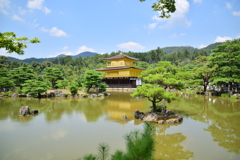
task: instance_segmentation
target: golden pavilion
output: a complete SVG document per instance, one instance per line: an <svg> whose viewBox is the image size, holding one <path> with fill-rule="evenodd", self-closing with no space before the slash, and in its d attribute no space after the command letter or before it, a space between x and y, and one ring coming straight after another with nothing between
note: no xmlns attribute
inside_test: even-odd
<svg viewBox="0 0 240 160"><path fill-rule="evenodd" d="M97 71L106 73L102 81L106 83L109 87L110 88L135 88L140 85L142 85L141 79L138 78L139 75L140 77L141 72L145 70L145 69L140 68L136 68L135 64L132 63L139 60L139 59L128 56L122 53L112 57L106 58L103 60L110 62L107 66L106 68L98 69L95 70Z"/></svg>

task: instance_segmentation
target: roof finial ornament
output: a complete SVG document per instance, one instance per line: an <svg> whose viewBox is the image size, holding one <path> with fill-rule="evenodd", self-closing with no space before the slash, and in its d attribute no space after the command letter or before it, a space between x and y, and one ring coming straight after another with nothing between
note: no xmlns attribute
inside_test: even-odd
<svg viewBox="0 0 240 160"><path fill-rule="evenodd" d="M120 53L121 54L123 54L121 50Z"/></svg>

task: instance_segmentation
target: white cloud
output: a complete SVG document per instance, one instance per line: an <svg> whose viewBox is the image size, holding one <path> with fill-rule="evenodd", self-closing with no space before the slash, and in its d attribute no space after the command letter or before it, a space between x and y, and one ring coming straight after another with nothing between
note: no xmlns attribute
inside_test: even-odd
<svg viewBox="0 0 240 160"><path fill-rule="evenodd" d="M190 5L188 1L186 0L176 0L175 7L176 5L176 10L172 15L171 13L171 17L167 19L159 18L156 15L151 18L154 20L156 20L163 23L166 22L166 24L160 26L160 28L165 28L182 27L190 27L192 22L187 19L185 15L185 14L189 12Z"/></svg>
<svg viewBox="0 0 240 160"><path fill-rule="evenodd" d="M152 29L156 28L157 24L158 23L152 23L146 26L144 26L145 28Z"/></svg>
<svg viewBox="0 0 240 160"><path fill-rule="evenodd" d="M19 21L24 22L24 19L23 19L16 15L14 15L13 14L12 19L15 20Z"/></svg>
<svg viewBox="0 0 240 160"><path fill-rule="evenodd" d="M195 4L196 3L202 3L202 0L193 0Z"/></svg>
<svg viewBox="0 0 240 160"><path fill-rule="evenodd" d="M43 26L40 30L43 32L49 32L49 30L44 28Z"/></svg>
<svg viewBox="0 0 240 160"><path fill-rule="evenodd" d="M94 49L86 47L87 46L83 46L79 47L79 49L77 50L77 54L87 51L92 52L96 52Z"/></svg>
<svg viewBox="0 0 240 160"><path fill-rule="evenodd" d="M240 16L240 11L236 12L233 12L233 15L236 16Z"/></svg>
<svg viewBox="0 0 240 160"><path fill-rule="evenodd" d="M44 1L45 0L29 0L27 4L27 7L31 9L36 9L41 10L45 12L45 14L49 14L51 11L51 10L47 8L48 7L42 5Z"/></svg>
<svg viewBox="0 0 240 160"><path fill-rule="evenodd" d="M187 35L185 34L187 33L183 33L177 34L175 33L171 35L168 37L173 38L177 38L183 36Z"/></svg>
<svg viewBox="0 0 240 160"><path fill-rule="evenodd" d="M217 36L217 39L216 37L215 42L225 42L227 40L232 40L232 38L230 37L223 37Z"/></svg>
<svg viewBox="0 0 240 160"><path fill-rule="evenodd" d="M240 38L240 32L236 37L236 38Z"/></svg>
<svg viewBox="0 0 240 160"><path fill-rule="evenodd" d="M67 35L64 31L57 28L58 27L52 27L54 28L50 29L50 35L59 37L62 36L67 36Z"/></svg>
<svg viewBox="0 0 240 160"><path fill-rule="evenodd" d="M62 30L61 30L56 27L54 27L50 29L46 29L43 27L42 26L41 31L45 32L49 32L51 36L61 37L62 36L68 36L67 33L66 33Z"/></svg>
<svg viewBox="0 0 240 160"><path fill-rule="evenodd" d="M28 12L20 7L19 8L19 13L22 15L24 15Z"/></svg>
<svg viewBox="0 0 240 160"><path fill-rule="evenodd" d="M10 0L0 0L0 12L1 12L6 15L7 14L9 13L5 10L8 8L9 8Z"/></svg>
<svg viewBox="0 0 240 160"><path fill-rule="evenodd" d="M207 47L207 45L202 44L197 48L201 49Z"/></svg>
<svg viewBox="0 0 240 160"><path fill-rule="evenodd" d="M44 6L43 9L43 11L46 13L44 14L48 14L52 11L51 10Z"/></svg>
<svg viewBox="0 0 240 160"><path fill-rule="evenodd" d="M228 3L227 1L226 6L228 9L232 9L232 7L231 3Z"/></svg>
<svg viewBox="0 0 240 160"><path fill-rule="evenodd" d="M141 50L145 48L145 47L137 43L133 42L129 42L127 43L123 43L116 46L119 48L131 50L133 51L134 50Z"/></svg>
<svg viewBox="0 0 240 160"><path fill-rule="evenodd" d="M64 46L62 49L64 50L68 49L68 46Z"/></svg>

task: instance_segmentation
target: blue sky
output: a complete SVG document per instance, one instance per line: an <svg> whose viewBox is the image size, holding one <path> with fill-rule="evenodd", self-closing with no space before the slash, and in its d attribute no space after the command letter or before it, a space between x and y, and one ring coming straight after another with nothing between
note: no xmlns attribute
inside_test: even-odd
<svg viewBox="0 0 240 160"><path fill-rule="evenodd" d="M29 43L24 55L18 55L14 53L8 55L4 49L0 49L0 55L6 55L22 59L33 57L40 58L52 57L61 54L75 55L85 51L90 51L102 54L107 53L116 52L120 50L125 52L129 51L138 52L143 52L158 48L173 46L192 46L196 48L200 48L215 42L222 42L226 40L240 38L240 0L176 0L177 11L168 19L163 19L159 18L159 13L152 10L151 5L158 0L147 0L143 3L138 0L36 0L0 0L0 32L15 32L18 37L25 36L31 39L35 37L39 38L42 43L34 44Z"/></svg>

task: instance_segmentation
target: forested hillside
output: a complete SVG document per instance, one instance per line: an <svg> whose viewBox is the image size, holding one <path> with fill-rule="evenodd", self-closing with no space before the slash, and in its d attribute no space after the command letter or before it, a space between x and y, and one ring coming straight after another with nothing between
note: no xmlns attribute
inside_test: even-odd
<svg viewBox="0 0 240 160"><path fill-rule="evenodd" d="M215 43L211 44L204 48L200 49L195 48L190 46L177 46L160 48L147 52L128 52L125 54L130 55L134 56L132 57L140 58L141 61L144 61L148 63L154 63L160 60L164 60L175 61L176 58L179 57L182 59L183 57L182 53L185 53L185 55L191 55L188 58L197 56L198 54L201 55L210 54L212 49L214 49L219 45L223 43L221 42L217 42L219 43ZM22 62L30 64L33 62L43 63L41 62L47 61L49 62L54 61L54 63L58 63L61 64L61 62L66 61L61 58L67 57L69 57L65 59L69 59L70 56L73 59L80 57L83 58L96 56L97 53L89 52L83 52L79 54L72 56L62 54L57 56L58 57L46 58L29 58L22 60L16 58L10 57L7 58L11 61ZM115 55L119 53L120 52L112 52L109 56ZM109 57L106 55L102 57ZM169 54L168 56L164 54ZM100 57L102 56L101 54Z"/></svg>

